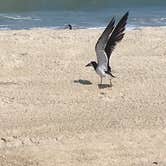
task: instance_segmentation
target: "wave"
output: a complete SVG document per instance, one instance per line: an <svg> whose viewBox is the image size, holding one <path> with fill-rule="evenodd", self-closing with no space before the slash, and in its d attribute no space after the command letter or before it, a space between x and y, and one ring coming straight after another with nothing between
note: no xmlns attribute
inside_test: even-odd
<svg viewBox="0 0 166 166"><path fill-rule="evenodd" d="M0 24L1 28L18 29L44 28L60 29L64 29L67 24L71 24L75 29L79 29L90 28L92 29L105 27L113 16L116 16L116 23L119 19L127 11L125 10L120 8L112 10L93 11L47 11L29 12L13 13L0 13ZM127 23L129 29L134 29L139 27L150 26L166 26L166 16L165 18L166 12L165 8L152 8L146 7L148 8L144 8L130 9L130 13L128 21L128 25Z"/></svg>
<svg viewBox="0 0 166 166"><path fill-rule="evenodd" d="M19 16L14 16L2 15L4 16L0 16L2 17L14 20L41 20L37 18L33 18L29 16L25 17Z"/></svg>

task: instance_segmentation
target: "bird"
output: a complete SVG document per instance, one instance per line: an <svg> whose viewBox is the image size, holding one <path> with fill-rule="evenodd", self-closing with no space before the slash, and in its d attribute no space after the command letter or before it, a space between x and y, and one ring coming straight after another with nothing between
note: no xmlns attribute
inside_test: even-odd
<svg viewBox="0 0 166 166"><path fill-rule="evenodd" d="M97 42L95 46L95 50L97 58L97 62L93 61L92 61L86 65L86 67L91 66L93 67L96 72L100 77L100 85L102 85L102 81L103 77L109 76L110 80L110 85L112 85L111 81L111 77L112 78L116 77L112 74L111 69L111 67L109 63L110 58L113 51L118 42L120 42L123 38L125 33L124 32L126 27L127 21L129 15L129 11L127 11L120 20L115 27L115 17L113 17L101 35L97 41Z"/></svg>
<svg viewBox="0 0 166 166"><path fill-rule="evenodd" d="M66 25L68 26L69 30L72 30L72 25L70 24Z"/></svg>

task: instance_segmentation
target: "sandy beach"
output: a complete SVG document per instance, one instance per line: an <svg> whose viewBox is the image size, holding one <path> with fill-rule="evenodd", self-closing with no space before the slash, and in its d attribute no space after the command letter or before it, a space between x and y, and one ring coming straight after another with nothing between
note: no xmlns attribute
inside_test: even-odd
<svg viewBox="0 0 166 166"><path fill-rule="evenodd" d="M121 43L118 44L112 55L112 64L113 74L117 77L111 81L114 86L100 89L98 86L100 79L92 69L84 67L90 60L96 60L94 48L96 42L103 30L53 30L45 29L9 31L0 31L0 166L149 166L153 165L166 166L166 90L166 28L149 28L127 31L125 36ZM109 80L104 79L104 84L109 84Z"/></svg>

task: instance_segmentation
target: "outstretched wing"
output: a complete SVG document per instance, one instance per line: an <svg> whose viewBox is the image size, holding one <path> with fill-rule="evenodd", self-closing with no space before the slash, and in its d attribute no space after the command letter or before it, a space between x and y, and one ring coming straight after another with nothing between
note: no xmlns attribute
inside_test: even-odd
<svg viewBox="0 0 166 166"><path fill-rule="evenodd" d="M96 44L95 49L98 63L98 67L99 65L101 69L102 68L105 72L107 70L108 58L104 50L110 34L114 28L115 19L113 17L112 19L105 29L102 34L99 38Z"/></svg>
<svg viewBox="0 0 166 166"><path fill-rule="evenodd" d="M125 33L124 34L125 26L126 26L129 13L128 11L126 14L125 12L125 14L118 23L114 29L109 39L108 40L107 45L106 43L105 51L107 55L108 59L108 68L109 66L109 61L111 54L115 47L117 43L121 41Z"/></svg>
<svg viewBox="0 0 166 166"><path fill-rule="evenodd" d="M105 29L102 34L99 38L96 44L95 49L97 53L97 50L104 50L110 34L114 28L115 21L114 16L112 19Z"/></svg>

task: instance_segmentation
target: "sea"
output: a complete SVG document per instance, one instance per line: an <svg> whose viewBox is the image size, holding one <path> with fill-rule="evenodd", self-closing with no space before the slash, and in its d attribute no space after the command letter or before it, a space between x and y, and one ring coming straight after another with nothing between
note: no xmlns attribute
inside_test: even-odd
<svg viewBox="0 0 166 166"><path fill-rule="evenodd" d="M104 28L108 23L114 15L117 21L121 18L125 12L129 11L129 17L127 27L129 29L133 29L141 27L154 26L166 26L166 0L0 0L0 30L16 30L25 29L42 28L59 29L63 29L67 28L67 25L70 24L73 26L73 29L87 29L85 28L93 29Z"/></svg>

